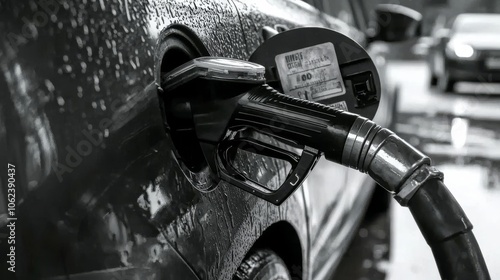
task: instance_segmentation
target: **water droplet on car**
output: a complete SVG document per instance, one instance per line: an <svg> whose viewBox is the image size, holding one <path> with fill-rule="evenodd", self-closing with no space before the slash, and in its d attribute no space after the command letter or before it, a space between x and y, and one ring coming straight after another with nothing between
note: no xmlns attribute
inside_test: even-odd
<svg viewBox="0 0 500 280"><path fill-rule="evenodd" d="M55 88L51 81L47 79L45 80L45 84L49 92L54 92Z"/></svg>
<svg viewBox="0 0 500 280"><path fill-rule="evenodd" d="M101 110L105 111L106 109L105 103L103 99L101 99L100 102L100 106Z"/></svg>
<svg viewBox="0 0 500 280"><path fill-rule="evenodd" d="M78 46L79 48L83 48L83 39L82 41L81 37L77 36L75 38Z"/></svg>
<svg viewBox="0 0 500 280"><path fill-rule="evenodd" d="M57 101L58 105L63 106L65 103L65 101L63 97L59 96L58 98L57 96Z"/></svg>
<svg viewBox="0 0 500 280"><path fill-rule="evenodd" d="M71 73L72 72L72 68L71 65L68 64L64 66L64 69L66 73Z"/></svg>
<svg viewBox="0 0 500 280"><path fill-rule="evenodd" d="M85 62L81 61L80 64L82 73L86 73L87 65Z"/></svg>
<svg viewBox="0 0 500 280"><path fill-rule="evenodd" d="M77 86L77 96L80 98L84 97L83 96L83 90L81 86Z"/></svg>

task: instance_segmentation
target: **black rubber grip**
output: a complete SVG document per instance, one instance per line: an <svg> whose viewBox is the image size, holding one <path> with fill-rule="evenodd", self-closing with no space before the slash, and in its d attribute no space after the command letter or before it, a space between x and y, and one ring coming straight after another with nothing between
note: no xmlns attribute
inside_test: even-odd
<svg viewBox="0 0 500 280"><path fill-rule="evenodd" d="M279 93L271 88L266 86L261 86L249 92L242 97L229 125L230 129L237 129L240 127L251 127L262 133L270 135L281 139L286 142L290 143L290 138L298 146L306 145L324 152L326 158L335 162L340 163L342 158L342 151L349 132L352 125L358 116L320 104L292 97Z"/></svg>
<svg viewBox="0 0 500 280"><path fill-rule="evenodd" d="M432 250L442 279L461 279L465 280L472 279L490 279L487 267L478 244L472 232L472 225L456 200L446 187L441 180L433 179L426 182L415 194L409 202L408 206L421 232Z"/></svg>

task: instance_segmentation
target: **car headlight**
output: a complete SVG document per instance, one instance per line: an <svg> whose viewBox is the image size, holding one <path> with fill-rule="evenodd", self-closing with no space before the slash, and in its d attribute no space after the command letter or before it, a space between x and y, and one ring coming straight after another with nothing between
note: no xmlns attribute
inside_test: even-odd
<svg viewBox="0 0 500 280"><path fill-rule="evenodd" d="M454 51L456 56L462 58L471 58L474 54L474 50L472 46L465 44L462 44L455 46Z"/></svg>
<svg viewBox="0 0 500 280"><path fill-rule="evenodd" d="M472 46L467 44L458 43L452 44L454 43L449 43L448 46L447 51L448 49L448 55L454 57L462 59L471 59L475 57L476 53L476 52Z"/></svg>

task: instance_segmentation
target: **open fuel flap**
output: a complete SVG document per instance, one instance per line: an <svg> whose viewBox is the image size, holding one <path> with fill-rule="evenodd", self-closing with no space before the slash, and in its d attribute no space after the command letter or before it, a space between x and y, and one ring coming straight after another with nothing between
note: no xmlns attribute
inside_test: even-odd
<svg viewBox="0 0 500 280"><path fill-rule="evenodd" d="M377 111L380 99L381 85L376 67L366 51L356 42L343 34L329 29L319 28L299 28L280 33L268 39L254 51L249 60L264 66L266 70L265 74L266 82L275 89L291 96L324 104L342 110L354 113L372 119Z"/></svg>

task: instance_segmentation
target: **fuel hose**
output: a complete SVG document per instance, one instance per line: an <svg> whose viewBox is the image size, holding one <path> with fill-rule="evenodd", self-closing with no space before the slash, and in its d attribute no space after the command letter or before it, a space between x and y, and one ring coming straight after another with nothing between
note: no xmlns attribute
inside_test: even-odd
<svg viewBox="0 0 500 280"><path fill-rule="evenodd" d="M400 204L409 208L421 232L432 251L442 279L491 279L479 246L472 232L473 226L458 203L443 182L443 174L433 167L429 158L392 132L363 117L306 100L298 99L279 93L265 85L251 90L240 98L228 126L231 130L241 127L250 127L267 134L296 143L298 147L304 145L317 149L323 153L326 159L367 173L381 186L391 193Z"/></svg>

